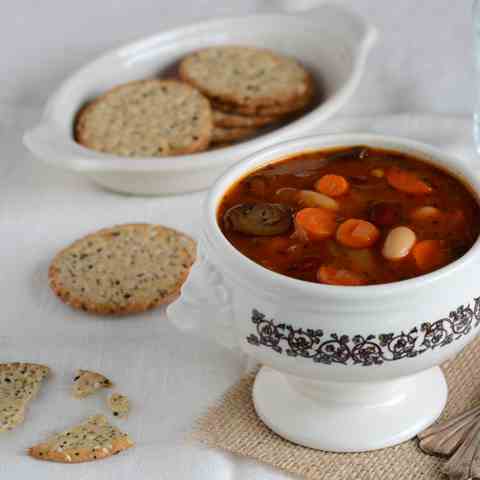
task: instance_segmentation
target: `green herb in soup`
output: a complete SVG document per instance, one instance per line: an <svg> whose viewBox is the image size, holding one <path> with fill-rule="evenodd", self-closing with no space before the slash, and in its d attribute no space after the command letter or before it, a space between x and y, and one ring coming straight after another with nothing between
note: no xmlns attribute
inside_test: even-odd
<svg viewBox="0 0 480 480"><path fill-rule="evenodd" d="M294 278L327 284L351 286L388 283L415 277L438 269L456 260L471 248L480 232L480 208L475 198L461 182L444 171L411 156L392 151L358 146L347 148L301 154L269 165L253 172L236 183L225 195L218 210L218 222L226 238L243 254L266 268Z"/></svg>

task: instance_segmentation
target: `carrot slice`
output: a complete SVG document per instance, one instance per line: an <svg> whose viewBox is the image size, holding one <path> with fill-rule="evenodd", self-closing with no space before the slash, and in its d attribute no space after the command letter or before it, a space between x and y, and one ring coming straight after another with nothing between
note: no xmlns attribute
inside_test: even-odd
<svg viewBox="0 0 480 480"><path fill-rule="evenodd" d="M337 197L345 194L349 189L349 185L348 181L344 177L340 175L330 174L326 174L316 181L314 186L317 191L331 197Z"/></svg>
<svg viewBox="0 0 480 480"><path fill-rule="evenodd" d="M388 170L386 177L389 184L394 188L402 192L417 195L421 195L431 193L432 189L429 185L419 178L414 173L395 167L393 167Z"/></svg>
<svg viewBox="0 0 480 480"><path fill-rule="evenodd" d="M347 269L340 269L333 266L327 265L322 265L319 269L317 273L317 279L319 282L334 285L353 286L366 285L368 282L367 278L363 275L352 271Z"/></svg>
<svg viewBox="0 0 480 480"><path fill-rule="evenodd" d="M366 248L371 246L378 240L380 233L377 227L373 224L364 220L351 218L345 221L338 227L336 234L336 238L339 243L345 246L353 248Z"/></svg>
<svg viewBox="0 0 480 480"><path fill-rule="evenodd" d="M448 261L448 253L444 247L442 240L422 240L414 246L411 252L419 269L423 271L431 271L447 263Z"/></svg>
<svg viewBox="0 0 480 480"><path fill-rule="evenodd" d="M337 224L336 223L336 214L329 210L318 208L309 207L301 210L295 215L295 227L297 236L302 240L307 241L321 240L332 236L335 232Z"/></svg>

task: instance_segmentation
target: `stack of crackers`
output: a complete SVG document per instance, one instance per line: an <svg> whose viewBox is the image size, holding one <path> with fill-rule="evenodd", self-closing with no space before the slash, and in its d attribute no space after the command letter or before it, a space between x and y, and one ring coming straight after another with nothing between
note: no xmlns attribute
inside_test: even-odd
<svg viewBox="0 0 480 480"><path fill-rule="evenodd" d="M102 152L131 157L164 156L190 154L248 139L274 127L278 127L306 110L313 101L315 90L312 78L308 71L295 60L263 49L237 46L222 46L208 48L188 55L180 63L178 71L179 79L158 79L140 80L117 86L85 106L77 115L75 126L75 139L86 147Z"/></svg>

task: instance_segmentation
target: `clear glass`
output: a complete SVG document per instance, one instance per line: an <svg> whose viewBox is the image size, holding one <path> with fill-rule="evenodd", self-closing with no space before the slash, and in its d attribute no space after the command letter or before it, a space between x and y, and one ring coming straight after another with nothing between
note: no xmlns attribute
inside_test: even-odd
<svg viewBox="0 0 480 480"><path fill-rule="evenodd" d="M475 65L476 75L475 87L474 114L474 137L477 151L480 155L480 0L474 0L473 5L473 22L474 44Z"/></svg>

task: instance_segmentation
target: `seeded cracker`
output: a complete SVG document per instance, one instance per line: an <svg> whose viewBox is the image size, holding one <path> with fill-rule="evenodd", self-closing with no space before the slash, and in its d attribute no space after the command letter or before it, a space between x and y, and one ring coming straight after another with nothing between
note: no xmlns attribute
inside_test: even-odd
<svg viewBox="0 0 480 480"><path fill-rule="evenodd" d="M238 105L226 103L227 102L212 101L212 105L214 109L223 112L237 115L248 116L253 116L253 118L274 117L280 117L299 113L307 108L311 104L314 97L314 93L313 82L311 82L306 95L300 99L286 104L267 106L258 106Z"/></svg>
<svg viewBox="0 0 480 480"><path fill-rule="evenodd" d="M228 143L236 141L244 140L252 136L256 133L258 129L253 127L247 128L230 128L214 127L212 138L212 144L219 144Z"/></svg>
<svg viewBox="0 0 480 480"><path fill-rule="evenodd" d="M37 394L40 388L42 381L49 375L50 369L46 366L37 364L23 363L16 362L14 363L6 363L0 364L0 431L10 431L24 421L25 413L27 407L29 403Z"/></svg>
<svg viewBox="0 0 480 480"><path fill-rule="evenodd" d="M130 405L129 401L127 397L121 394L117 393L112 393L107 399L107 404L113 415L122 418L126 418L128 415L130 409Z"/></svg>
<svg viewBox="0 0 480 480"><path fill-rule="evenodd" d="M253 109L264 107L283 106L297 102L309 95L311 80L309 73L295 60L263 49L238 46L221 46L203 49L186 56L180 64L179 73L181 78L195 87L211 99L220 102Z"/></svg>
<svg viewBox="0 0 480 480"><path fill-rule="evenodd" d="M99 314L123 314L139 312L170 302L178 296L180 288L186 278L195 258L195 242L188 236L172 229L158 225L142 224L127 224L101 230L77 241L59 253L52 262L49 271L50 286L57 296L72 307Z"/></svg>
<svg viewBox="0 0 480 480"><path fill-rule="evenodd" d="M34 446L28 450L28 454L33 457L38 459L63 463L76 463L92 461L109 457L134 446L134 442L129 437L129 436L110 424L105 416L101 415L97 415L89 418L82 423L67 430L62 433L54 435L44 442Z"/></svg>
<svg viewBox="0 0 480 480"><path fill-rule="evenodd" d="M280 116L250 116L224 112L220 110L213 110L213 121L215 127L232 128L239 128L259 127L275 123L283 118Z"/></svg>
<svg viewBox="0 0 480 480"><path fill-rule="evenodd" d="M152 80L135 81L115 87L80 110L76 118L75 131L76 140L84 146L99 151L124 156L163 156L193 153L204 150L208 147L213 126L210 103L199 91L182 82L171 80Z"/></svg>
<svg viewBox="0 0 480 480"><path fill-rule="evenodd" d="M96 391L105 388L110 388L114 385L110 380L100 373L86 370L77 370L77 371L73 380L72 393L73 396L78 399L87 397Z"/></svg>

